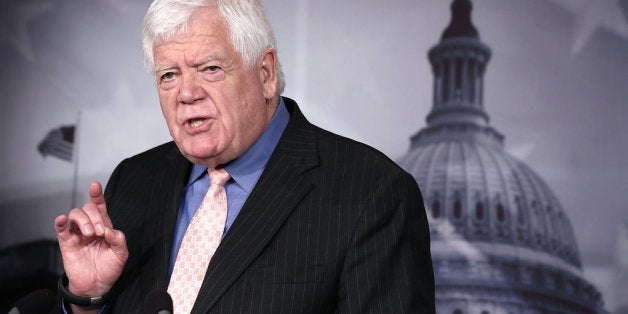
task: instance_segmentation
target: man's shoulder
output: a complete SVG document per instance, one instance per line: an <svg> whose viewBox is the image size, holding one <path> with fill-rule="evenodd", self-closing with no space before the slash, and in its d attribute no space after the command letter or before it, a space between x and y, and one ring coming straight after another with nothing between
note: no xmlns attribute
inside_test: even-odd
<svg viewBox="0 0 628 314"><path fill-rule="evenodd" d="M377 149L367 144L315 126L317 135L318 147L320 154L321 160L330 159L335 159L335 162L342 161L358 165L374 167L386 171L400 171L401 169L396 163L385 154Z"/></svg>
<svg viewBox="0 0 628 314"><path fill-rule="evenodd" d="M140 168L149 170L165 166L172 162L183 158L178 149L175 143L171 141L157 146L135 155L124 160L123 163L128 166L135 168Z"/></svg>
<svg viewBox="0 0 628 314"><path fill-rule="evenodd" d="M169 142L155 147L121 161L111 175L107 184L106 192L105 196L110 198L115 189L117 195L125 194L125 195L141 193L145 192L146 187L162 181L167 175L169 179L175 178L187 168L186 159L182 156L173 142Z"/></svg>
<svg viewBox="0 0 628 314"><path fill-rule="evenodd" d="M137 154L129 158L136 158L140 159L161 157L162 158L172 154L172 150L173 151L179 152L176 145L173 140L168 142L164 143Z"/></svg>
<svg viewBox="0 0 628 314"><path fill-rule="evenodd" d="M302 152L316 150L319 161L321 166L325 167L331 164L346 166L355 169L367 167L373 167L370 171L404 172L399 166L385 154L373 147L369 145L322 128L308 121L299 109L298 105L291 99L283 97L291 116L291 123L286 130L289 141L284 141L283 145L288 145L297 149L292 150Z"/></svg>

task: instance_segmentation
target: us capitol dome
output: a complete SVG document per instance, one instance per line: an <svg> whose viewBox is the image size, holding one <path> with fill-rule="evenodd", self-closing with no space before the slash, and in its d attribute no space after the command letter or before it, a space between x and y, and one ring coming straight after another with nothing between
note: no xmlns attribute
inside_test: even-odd
<svg viewBox="0 0 628 314"><path fill-rule="evenodd" d="M504 151L504 135L489 125L489 116L483 106L483 77L491 55L491 49L480 41L479 34L471 20L471 4L469 0L454 0L451 6L452 20L441 36L441 41L428 52L434 76L432 108L426 119L427 125L412 137L409 151L396 161L414 176L422 190L431 230L432 256L436 282L436 312L445 314L540 313L605 313L601 296L597 289L584 278L574 233L567 214L547 184L528 166Z"/></svg>

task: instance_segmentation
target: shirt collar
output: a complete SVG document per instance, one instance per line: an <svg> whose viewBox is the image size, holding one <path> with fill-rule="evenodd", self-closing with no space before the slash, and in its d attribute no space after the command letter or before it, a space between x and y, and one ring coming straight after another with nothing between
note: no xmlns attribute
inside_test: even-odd
<svg viewBox="0 0 628 314"><path fill-rule="evenodd" d="M225 168L235 182L243 188L248 193L250 193L260 177L282 134L289 121L290 116L286 108L282 97L279 97L280 101L277 109L274 115L266 129L259 139L241 156L228 164ZM207 167L194 163L189 178L188 185L202 177L207 171Z"/></svg>

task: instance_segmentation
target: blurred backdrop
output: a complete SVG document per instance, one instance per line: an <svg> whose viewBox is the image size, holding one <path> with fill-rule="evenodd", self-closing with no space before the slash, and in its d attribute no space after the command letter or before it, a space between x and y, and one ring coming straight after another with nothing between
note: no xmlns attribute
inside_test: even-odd
<svg viewBox="0 0 628 314"><path fill-rule="evenodd" d="M0 146L0 242L3 286L17 271L15 259L19 246L35 241L54 239L53 218L86 201L88 183L96 179L104 183L119 161L170 139L152 82L143 67L140 40L141 21L150 1L130 0L14 0L0 3L0 54L4 74L0 78ZM472 18L481 40L493 51L484 76L484 109L490 116L490 125L505 136L504 147L506 152L534 169L554 192L575 233L584 277L600 291L606 311L619 313L627 288L628 207L625 200L628 188L628 0L534 0L522 1L474 0ZM433 72L426 53L438 43L451 18L450 0L360 0L276 1L262 0L273 26L287 83L285 95L298 101L309 120L323 127L374 146L396 161L410 151L410 138L426 125L425 119L433 104Z"/></svg>

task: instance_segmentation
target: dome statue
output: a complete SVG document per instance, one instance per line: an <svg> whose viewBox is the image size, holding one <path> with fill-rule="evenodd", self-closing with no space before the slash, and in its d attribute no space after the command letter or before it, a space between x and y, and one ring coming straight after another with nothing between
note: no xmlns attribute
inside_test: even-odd
<svg viewBox="0 0 628 314"><path fill-rule="evenodd" d="M428 52L434 76L433 106L426 119L427 125L412 137L409 151L398 160L399 164L415 177L422 191L431 229L432 256L436 282L436 312L445 314L538 313L604 313L601 295L596 288L583 277L577 244L569 218L557 198L543 179L528 166L507 153L504 148L504 136L489 125L489 116L483 106L483 77L491 55L491 49L480 41L479 33L471 22L472 6L470 0L454 0L451 6L452 20L442 35L440 42Z"/></svg>

